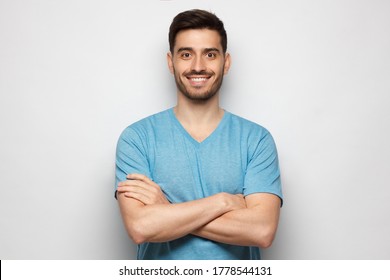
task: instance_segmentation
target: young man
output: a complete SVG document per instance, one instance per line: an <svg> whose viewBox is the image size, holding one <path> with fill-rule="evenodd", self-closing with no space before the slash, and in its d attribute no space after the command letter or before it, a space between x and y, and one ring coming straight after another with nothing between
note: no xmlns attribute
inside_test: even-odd
<svg viewBox="0 0 390 280"><path fill-rule="evenodd" d="M277 228L282 197L277 154L273 139L267 130L256 124L225 111L219 105L219 92L224 75L228 72L231 59L227 50L227 38L223 24L214 14L201 10L190 10L177 15L171 24L169 34L170 51L167 55L168 66L175 79L177 87L177 103L175 107L141 120L126 128L120 137L117 148L116 171L117 195L123 220L129 235L138 246L138 259L260 259L260 249L271 246Z"/></svg>

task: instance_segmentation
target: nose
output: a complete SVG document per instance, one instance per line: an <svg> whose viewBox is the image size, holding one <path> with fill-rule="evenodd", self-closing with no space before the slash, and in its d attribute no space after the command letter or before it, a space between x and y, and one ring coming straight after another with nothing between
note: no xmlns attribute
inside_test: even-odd
<svg viewBox="0 0 390 280"><path fill-rule="evenodd" d="M192 61L191 70L198 72L206 70L206 67L205 62L203 57L198 55Z"/></svg>

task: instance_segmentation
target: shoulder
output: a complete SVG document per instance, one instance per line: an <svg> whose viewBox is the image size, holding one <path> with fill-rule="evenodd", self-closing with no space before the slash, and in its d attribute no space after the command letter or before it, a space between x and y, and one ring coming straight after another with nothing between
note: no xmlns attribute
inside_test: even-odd
<svg viewBox="0 0 390 280"><path fill-rule="evenodd" d="M155 130L162 129L169 121L170 115L169 111L172 109L168 109L149 116L135 122L126 127L122 132L121 137L134 137L136 134L140 137L147 137L149 134L154 133Z"/></svg>
<svg viewBox="0 0 390 280"><path fill-rule="evenodd" d="M240 138L239 139L247 148L248 155L251 157L263 151L268 151L272 153L276 153L276 145L273 137L267 128L255 122L249 120L245 118L230 113L230 119L231 131L235 131L235 135Z"/></svg>
<svg viewBox="0 0 390 280"><path fill-rule="evenodd" d="M258 137L262 138L268 135L270 135L270 133L267 128L257 123L242 117L229 112L228 113L230 116L230 125L235 129L239 130L241 134L246 135L249 137L260 138Z"/></svg>

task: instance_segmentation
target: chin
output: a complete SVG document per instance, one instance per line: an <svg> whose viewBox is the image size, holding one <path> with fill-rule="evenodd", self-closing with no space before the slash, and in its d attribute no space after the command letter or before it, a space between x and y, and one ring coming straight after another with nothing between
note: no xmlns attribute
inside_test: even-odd
<svg viewBox="0 0 390 280"><path fill-rule="evenodd" d="M216 94L216 92L211 92L201 93L195 94L197 93L183 92L182 93L183 95L189 99L193 101L197 101L201 102L202 101L207 101L213 98Z"/></svg>

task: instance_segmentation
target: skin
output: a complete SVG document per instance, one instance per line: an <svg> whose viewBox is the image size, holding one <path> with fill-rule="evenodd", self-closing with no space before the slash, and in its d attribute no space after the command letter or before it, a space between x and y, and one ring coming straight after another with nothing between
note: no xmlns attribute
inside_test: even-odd
<svg viewBox="0 0 390 280"><path fill-rule="evenodd" d="M195 235L216 241L231 244L249 246L268 247L272 244L277 228L280 211L280 199L276 195L265 193L259 193L248 195L221 193L208 197L183 203L170 204L159 186L149 178L141 174L129 174L126 181L118 183L118 199L123 220L129 235L135 243L139 244L145 242L162 242L176 239L189 234ZM193 138L200 142L207 138L216 129L225 112L219 107L219 91L223 78L228 72L231 62L230 55L223 53L219 34L215 31L203 29L181 31L177 35L173 53L167 53L168 66L175 79L177 87L177 105L174 109L177 118L183 126Z"/></svg>
<svg viewBox="0 0 390 280"><path fill-rule="evenodd" d="M203 29L199 30L182 31L177 34L176 39L176 45L174 49L174 55L167 53L167 59L170 72L174 75L179 95L180 95L193 101L197 101L204 104L214 97L218 93L223 81L223 77L228 71L230 67L230 54L224 54L219 42L219 34L215 31ZM201 43L206 40L210 42L208 47ZM189 32L192 35L188 36Z"/></svg>

